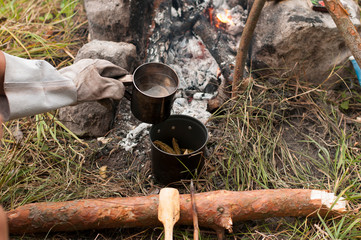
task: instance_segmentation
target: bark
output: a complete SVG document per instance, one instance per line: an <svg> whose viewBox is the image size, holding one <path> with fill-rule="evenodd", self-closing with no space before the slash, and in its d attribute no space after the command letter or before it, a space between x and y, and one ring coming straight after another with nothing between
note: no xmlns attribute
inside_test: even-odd
<svg viewBox="0 0 361 240"><path fill-rule="evenodd" d="M232 84L232 98L237 96L241 89L239 89L240 83L243 78L243 74L245 66L246 59L249 47L252 37L260 15L266 0L256 0L252 6L251 10L241 37L236 58L236 63L234 72L234 76Z"/></svg>
<svg viewBox="0 0 361 240"><path fill-rule="evenodd" d="M62 202L49 202L28 204L7 212L10 233L17 234L54 231L69 231L93 229L143 227L162 226L157 217L158 211L158 195L150 195L152 196L121 198L93 199ZM195 194L195 199L199 225L203 227L217 229L225 229L232 230L232 224L248 220L264 219L270 217L301 216L312 216L318 212L321 216L333 216L345 213L346 201L340 200L336 203L336 197L331 193L316 190L294 189L279 189L277 190L262 190L238 192L228 191L217 191ZM182 194L180 198L180 218L177 224L182 225L192 225L192 206L190 194ZM331 211L332 204L335 203Z"/></svg>
<svg viewBox="0 0 361 240"><path fill-rule="evenodd" d="M347 11L343 6L339 0L324 0L325 5L328 11L335 23L345 41L346 45L347 45L359 66L361 66L361 39L355 27L352 23L349 17L349 13Z"/></svg>

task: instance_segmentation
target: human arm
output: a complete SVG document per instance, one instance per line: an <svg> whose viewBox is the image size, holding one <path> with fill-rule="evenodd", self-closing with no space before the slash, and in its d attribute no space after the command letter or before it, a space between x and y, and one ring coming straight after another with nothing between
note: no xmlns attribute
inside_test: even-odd
<svg viewBox="0 0 361 240"><path fill-rule="evenodd" d="M68 67L57 70L47 62L43 60L31 60L20 58L4 53L0 51L4 61L3 66L5 66L3 82L3 86L0 86L4 93L0 97L0 112L3 116L5 121L26 116L29 116L53 110L64 106L73 105L80 102L90 101L94 101L106 98L121 99L124 94L124 81L131 81L131 77L126 70L105 60L95 59L83 59Z"/></svg>

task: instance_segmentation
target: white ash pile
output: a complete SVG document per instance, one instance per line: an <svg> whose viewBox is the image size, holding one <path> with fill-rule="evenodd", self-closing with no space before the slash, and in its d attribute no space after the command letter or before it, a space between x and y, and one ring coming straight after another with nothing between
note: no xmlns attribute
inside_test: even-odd
<svg viewBox="0 0 361 240"><path fill-rule="evenodd" d="M247 17L247 11L238 3L228 4L227 0L217 0L213 1L208 0L204 1L172 1L159 7L155 17L155 24L148 49L147 62L162 62L167 64L175 70L178 75L180 82L179 89L177 93L173 108L173 114L183 114L192 116L205 123L211 115L206 109L208 100L216 96L219 84L225 79L222 73L223 65L234 65L237 45ZM193 28L194 24L207 22L206 29L204 29L205 35L199 36ZM222 57L221 48L228 49ZM208 35L213 35L211 39L203 39Z"/></svg>

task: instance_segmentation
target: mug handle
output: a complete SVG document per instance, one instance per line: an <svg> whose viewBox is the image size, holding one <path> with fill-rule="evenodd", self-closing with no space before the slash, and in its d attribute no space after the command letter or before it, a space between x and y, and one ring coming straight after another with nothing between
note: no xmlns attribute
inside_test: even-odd
<svg viewBox="0 0 361 240"><path fill-rule="evenodd" d="M123 77L119 79L125 86L130 86L133 82L133 76L132 74L128 74Z"/></svg>
<svg viewBox="0 0 361 240"><path fill-rule="evenodd" d="M123 82L124 86L129 86L133 84L133 75L131 74L129 74L127 75L120 80ZM124 95L124 96L127 100L131 101L131 97L132 95L129 91L125 90Z"/></svg>

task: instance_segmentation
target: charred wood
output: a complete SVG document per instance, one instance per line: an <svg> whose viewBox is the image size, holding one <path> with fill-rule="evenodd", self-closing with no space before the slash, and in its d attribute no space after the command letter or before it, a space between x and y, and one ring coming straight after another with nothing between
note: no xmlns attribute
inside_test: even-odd
<svg viewBox="0 0 361 240"><path fill-rule="evenodd" d="M234 57L236 54L229 46L228 39L223 35L218 32L223 30L218 30L210 24L207 18L203 17L193 26L193 31L203 42L219 66L222 74L224 78L221 84L218 89L218 93L216 97L210 100L209 99L207 110L213 112L221 106L230 98L231 94L231 83L232 73L234 65Z"/></svg>
<svg viewBox="0 0 361 240"><path fill-rule="evenodd" d="M171 46L172 42L178 38L183 37L186 32L191 30L200 17L205 11L209 6L208 2L202 3L196 6L194 1L165 1L160 4L157 10L157 16L154 16L153 22L153 26L150 34L151 36L148 47L148 53L147 57L148 61L154 61L167 62L167 55L168 51ZM176 13L172 12L172 6L176 11Z"/></svg>
<svg viewBox="0 0 361 240"><path fill-rule="evenodd" d="M207 18L203 16L197 22L194 26L193 29L194 34L198 36L203 42L206 47L218 64L221 70L223 77L229 82L231 78L232 71L234 60L234 56L236 53L229 47L229 43L227 37L217 31L223 31L216 29L212 26Z"/></svg>

